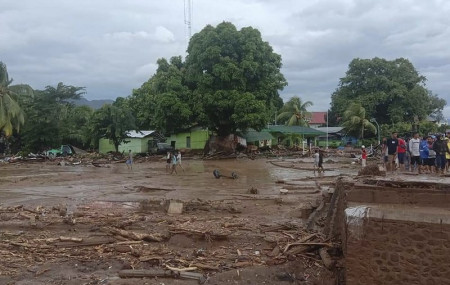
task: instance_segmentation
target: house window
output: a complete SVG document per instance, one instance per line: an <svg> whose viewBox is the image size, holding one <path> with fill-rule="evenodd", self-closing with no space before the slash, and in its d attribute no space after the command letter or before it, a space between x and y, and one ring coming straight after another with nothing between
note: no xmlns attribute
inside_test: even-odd
<svg viewBox="0 0 450 285"><path fill-rule="evenodd" d="M188 136L186 138L186 148L191 148L191 138L192 137Z"/></svg>

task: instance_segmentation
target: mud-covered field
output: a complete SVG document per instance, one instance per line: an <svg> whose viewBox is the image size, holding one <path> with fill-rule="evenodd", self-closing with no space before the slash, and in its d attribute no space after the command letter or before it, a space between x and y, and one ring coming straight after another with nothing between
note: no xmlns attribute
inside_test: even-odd
<svg viewBox="0 0 450 285"><path fill-rule="evenodd" d="M192 159L183 161L184 172L180 167L176 176L166 173L164 160L135 163L132 170L127 169L124 163L101 164L99 168L91 165L73 165L59 166L54 162L19 163L0 165L0 284L289 284L335 284L335 271L329 270L319 254L320 248L325 248L331 253L339 247L317 230L321 225L320 218L314 221L314 226L307 227L306 222L311 213L332 190L336 175L355 175L358 167L350 164L350 160L342 159L325 163L326 172L320 176L312 172L312 161L306 158L299 160L234 159L207 161ZM213 169L217 169L224 175L238 174L239 179L214 178ZM182 214L167 213L181 205L174 202L182 203ZM288 193L282 194L279 189L286 189Z"/></svg>

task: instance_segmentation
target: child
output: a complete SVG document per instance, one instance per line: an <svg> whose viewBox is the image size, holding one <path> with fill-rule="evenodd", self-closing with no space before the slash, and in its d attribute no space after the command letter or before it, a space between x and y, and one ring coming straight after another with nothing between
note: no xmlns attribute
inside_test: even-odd
<svg viewBox="0 0 450 285"><path fill-rule="evenodd" d="M166 157L166 174L169 170L171 165L172 156L171 158L171 154L168 150Z"/></svg>
<svg viewBox="0 0 450 285"><path fill-rule="evenodd" d="M366 167L367 155L367 154L364 144L361 148L361 162L362 168Z"/></svg>
<svg viewBox="0 0 450 285"><path fill-rule="evenodd" d="M181 153L182 152L178 151L177 158L177 165L180 166L180 167L183 171L184 173L184 169L181 163Z"/></svg>

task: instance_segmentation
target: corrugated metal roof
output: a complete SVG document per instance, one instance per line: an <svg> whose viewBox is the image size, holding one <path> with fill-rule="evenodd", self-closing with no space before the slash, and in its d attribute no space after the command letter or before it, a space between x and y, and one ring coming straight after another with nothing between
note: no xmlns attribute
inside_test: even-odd
<svg viewBox="0 0 450 285"><path fill-rule="evenodd" d="M128 132L127 133L127 137L132 138L143 138L148 136L154 133L155 132L154 130L146 131L137 131L133 130Z"/></svg>
<svg viewBox="0 0 450 285"><path fill-rule="evenodd" d="M264 130L271 132L278 132L286 134L295 134L307 135L318 136L327 134L323 132L313 128L297 126L290 126L277 125L273 126L270 126L266 129Z"/></svg>
<svg viewBox="0 0 450 285"><path fill-rule="evenodd" d="M343 127L328 127L328 133L337 133L342 131L343 129ZM326 133L327 131L327 127L316 127L318 128L313 128Z"/></svg>
<svg viewBox="0 0 450 285"><path fill-rule="evenodd" d="M247 132L241 135L248 141L246 142L253 142L257 141L270 140L275 138L267 131L263 131L265 130L259 132L255 130L252 129L248 130L247 131Z"/></svg>

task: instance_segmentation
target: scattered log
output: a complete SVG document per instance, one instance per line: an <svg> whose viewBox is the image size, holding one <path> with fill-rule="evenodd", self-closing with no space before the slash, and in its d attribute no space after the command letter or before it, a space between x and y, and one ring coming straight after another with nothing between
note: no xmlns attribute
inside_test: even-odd
<svg viewBox="0 0 450 285"><path fill-rule="evenodd" d="M179 272L181 272L194 271L198 269L197 267L192 267L178 268L172 267L168 265L166 265L166 268L172 271Z"/></svg>
<svg viewBox="0 0 450 285"><path fill-rule="evenodd" d="M165 240L166 238L165 236L158 234L138 233L124 230L112 227L106 227L102 229L102 230L110 233L116 235L133 240L137 241L142 240L152 242L160 242Z"/></svg>
<svg viewBox="0 0 450 285"><path fill-rule="evenodd" d="M81 238L73 237L69 237L61 236L59 238L60 241L65 242L81 242L84 240Z"/></svg>
<svg viewBox="0 0 450 285"><path fill-rule="evenodd" d="M205 283L206 279L204 275L199 273L191 272L175 272L171 270L161 269L144 269L142 270L122 270L118 272L119 278L153 278L157 277L162 278L166 278L170 277L172 278L189 279L198 280L200 284Z"/></svg>
<svg viewBox="0 0 450 285"><path fill-rule="evenodd" d="M309 243L305 243L309 240L315 237L316 237L317 234L314 233L306 236L300 239L300 241L295 243L288 243L285 248L284 247L283 253L287 252L290 248L290 247L300 245L310 245Z"/></svg>

